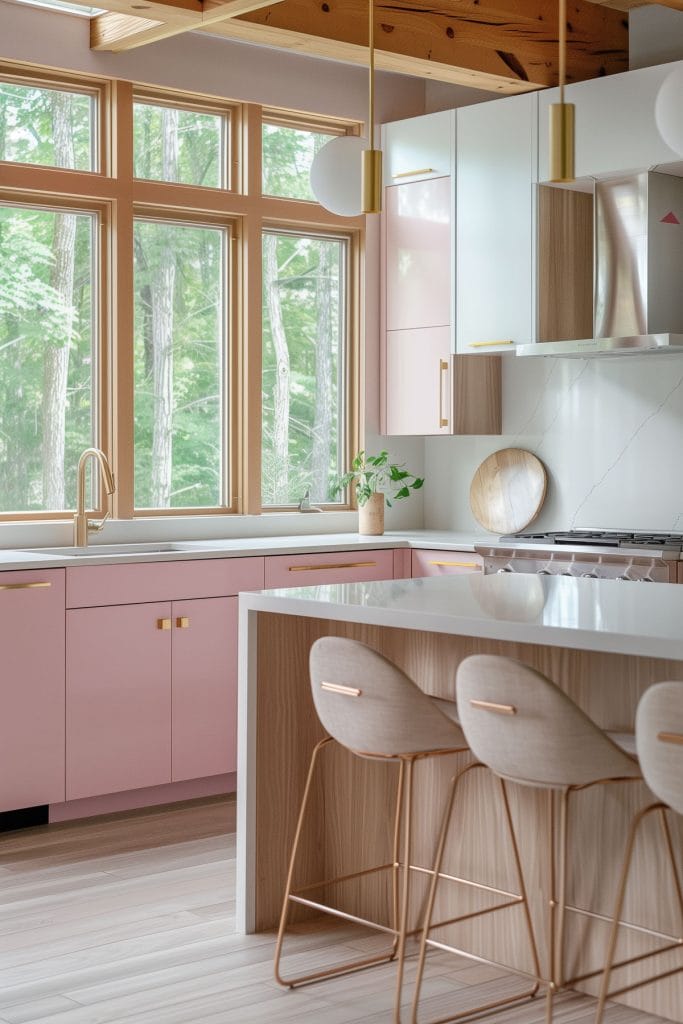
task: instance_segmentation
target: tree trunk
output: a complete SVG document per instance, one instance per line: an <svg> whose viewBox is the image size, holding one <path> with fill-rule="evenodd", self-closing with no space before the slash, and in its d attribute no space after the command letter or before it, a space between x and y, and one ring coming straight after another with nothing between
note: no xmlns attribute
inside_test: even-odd
<svg viewBox="0 0 683 1024"><path fill-rule="evenodd" d="M168 246L159 246L156 251L150 287L152 312L152 369L154 402L153 417L151 502L153 508L168 508L171 501L173 440L173 338L176 262L174 250ZM174 180L177 172L178 150L178 110L164 108L162 116L162 173L164 180Z"/></svg>
<svg viewBox="0 0 683 1024"><path fill-rule="evenodd" d="M286 504L290 501L289 490L289 472L290 372L290 356L282 314L278 278L277 253L277 235L265 234L263 239L264 253L264 287L269 315L271 333L276 359L276 368L274 393L273 454L274 466L272 488L272 504Z"/></svg>
<svg viewBox="0 0 683 1024"><path fill-rule="evenodd" d="M313 501L326 502L329 497L330 464L332 441L333 403L333 360L332 355L333 345L331 315L331 291L330 287L332 255L332 243L323 241L319 245L320 258L317 278L315 379L315 416L313 430L313 441L311 475L311 496Z"/></svg>
<svg viewBox="0 0 683 1024"><path fill-rule="evenodd" d="M64 314L63 339L61 345L47 340L44 357L42 471L43 481L43 505L46 510L62 510L65 506L65 469L64 465L67 389L70 349L73 335L75 313L73 303L76 228L77 220L74 214L56 214L53 244L53 261L51 284L59 296ZM73 166L72 99L69 93L55 92L52 102L56 165L64 167Z"/></svg>

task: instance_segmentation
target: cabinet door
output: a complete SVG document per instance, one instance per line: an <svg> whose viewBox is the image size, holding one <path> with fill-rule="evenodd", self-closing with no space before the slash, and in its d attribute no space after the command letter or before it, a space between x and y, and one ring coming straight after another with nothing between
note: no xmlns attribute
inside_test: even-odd
<svg viewBox="0 0 683 1024"><path fill-rule="evenodd" d="M172 741L172 780L177 781L236 771L237 673L237 626L238 598L224 598L173 602Z"/></svg>
<svg viewBox="0 0 683 1024"><path fill-rule="evenodd" d="M483 571L483 559L479 556L470 552L463 552L443 550L412 550L412 578L448 575L459 575Z"/></svg>
<svg viewBox="0 0 683 1024"><path fill-rule="evenodd" d="M385 364L386 394L386 416L385 433L392 435L431 435L451 433L451 360L450 351L451 334L449 326L436 328L387 332L386 340Z"/></svg>
<svg viewBox="0 0 683 1024"><path fill-rule="evenodd" d="M567 88L566 101L575 104L575 171L577 178L648 169L655 165L680 161L680 155L668 147L658 130L655 117L657 95L667 76L683 63L674 63L645 68L621 74L574 84ZM547 181L549 176L548 108L551 103L559 102L558 90L549 90L539 94L539 181Z"/></svg>
<svg viewBox="0 0 683 1024"><path fill-rule="evenodd" d="M0 673L0 812L64 801L64 636L65 590L63 570L4 571L0 575L0 647L2 659Z"/></svg>
<svg viewBox="0 0 683 1024"><path fill-rule="evenodd" d="M390 331L426 327L446 326L452 322L451 233L451 177L394 185L385 191L385 215L386 329Z"/></svg>
<svg viewBox="0 0 683 1024"><path fill-rule="evenodd" d="M161 603L78 609L67 612L66 643L67 647L66 732L67 755L66 796L68 800L163 784L171 781L171 603Z"/></svg>
<svg viewBox="0 0 683 1024"><path fill-rule="evenodd" d="M535 95L522 95L457 109L456 206L456 329L457 351L463 354L512 350L514 344L531 342L534 337L534 252L535 210L537 99Z"/></svg>
<svg viewBox="0 0 683 1024"><path fill-rule="evenodd" d="M443 111L385 124L382 129L384 184L391 185L403 181L419 180L432 177L441 177L452 174L452 149L454 125L454 111Z"/></svg>

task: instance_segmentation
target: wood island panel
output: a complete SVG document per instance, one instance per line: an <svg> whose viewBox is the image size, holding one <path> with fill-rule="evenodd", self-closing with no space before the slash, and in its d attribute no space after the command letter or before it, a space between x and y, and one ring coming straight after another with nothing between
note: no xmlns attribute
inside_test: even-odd
<svg viewBox="0 0 683 1024"><path fill-rule="evenodd" d="M289 856L311 751L323 734L311 700L307 655L314 640L322 635L349 636L371 645L399 665L429 694L453 699L456 667L467 656L478 653L503 654L525 662L552 678L604 729L631 731L638 698L651 683L668 679L683 680L683 662L457 636L261 612L257 615L256 726L255 930L264 931L277 926ZM353 757L341 749L325 749L295 886L389 860L397 768ZM571 810L569 901L607 916L610 912L631 813L653 799L643 784L627 782L574 795ZM460 792L445 871L514 890L511 862L500 827L503 817L489 773L472 771ZM624 919L674 934L681 924L675 922L657 824L653 818L639 840L632 885L627 895ZM519 835L535 926L544 963L548 853L542 841L548 810L547 795L523 786L510 786L512 812ZM520 938L521 912L516 909L485 917L439 936L523 970L529 959ZM467 755L420 763L416 773L416 841L414 864L430 865L445 786ZM603 955L607 923L570 914L567 920L567 962L570 975L597 968ZM342 908L386 922L389 908L388 880L373 876L337 890ZM628 1005L683 1023L683 974L656 985L623 996ZM450 917L481 905L469 889L442 884L437 912ZM632 955L656 944L640 932L628 932L617 952ZM415 923L421 911L424 885L417 881L411 909ZM683 827L673 820L675 848L683 850ZM677 953L654 964L663 971L676 962ZM595 994L595 982L581 987Z"/></svg>

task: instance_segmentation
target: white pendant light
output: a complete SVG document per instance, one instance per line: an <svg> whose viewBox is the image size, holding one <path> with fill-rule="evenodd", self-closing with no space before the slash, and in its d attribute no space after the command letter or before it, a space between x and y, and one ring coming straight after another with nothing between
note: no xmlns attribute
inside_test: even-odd
<svg viewBox="0 0 683 1024"><path fill-rule="evenodd" d="M669 73L660 87L655 104L655 120L659 131L665 143L675 152L683 156L683 67L679 67Z"/></svg>
<svg viewBox="0 0 683 1024"><path fill-rule="evenodd" d="M352 217L361 215L362 167L363 152L366 146L365 140L357 136L339 136L326 143L316 154L311 165L310 180L312 191L319 203L326 209L339 216Z"/></svg>
<svg viewBox="0 0 683 1024"><path fill-rule="evenodd" d="M382 194L382 151L374 149L375 115L374 0L369 0L369 71L368 140L355 136L342 136L335 138L322 147L315 156L311 165L310 178L311 189L318 202L326 209L340 216L352 217L364 214L381 212Z"/></svg>

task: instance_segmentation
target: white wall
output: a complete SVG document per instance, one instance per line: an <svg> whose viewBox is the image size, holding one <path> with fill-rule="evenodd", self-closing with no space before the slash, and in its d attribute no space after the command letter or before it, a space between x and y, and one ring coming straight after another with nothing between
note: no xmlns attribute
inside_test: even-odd
<svg viewBox="0 0 683 1024"><path fill-rule="evenodd" d="M194 32L121 54L95 53L90 50L88 19L0 1L0 58L83 72L304 111L363 120L367 112L367 72L362 68L234 42ZM378 218L369 217L365 260L367 265L365 343L367 366L365 403L366 447L373 452L383 446L418 475L423 471L424 443L421 439L395 439L378 437L379 265ZM204 517L193 517L181 522L146 521L108 525L104 539L146 539L172 529L177 537L242 532L252 535L300 530L301 522L292 523L292 517L264 516L238 522L221 517L212 524ZM379 72L376 81L377 122L415 116L424 112L425 84L422 79ZM16 527L0 525L0 546L69 543L67 525ZM422 526L422 494L388 509L387 528L402 528ZM307 532L354 530L358 516L345 513L332 516L309 516L304 522Z"/></svg>
<svg viewBox="0 0 683 1024"><path fill-rule="evenodd" d="M538 455L549 471L549 485L546 503L533 528L560 529L587 527L683 530L683 473L680 466L683 449L683 355L651 355L589 360L503 357L504 398L503 436L490 438L436 438L426 440L425 527L482 531L469 510L468 496L471 479L479 463L493 451L510 446L524 447Z"/></svg>

